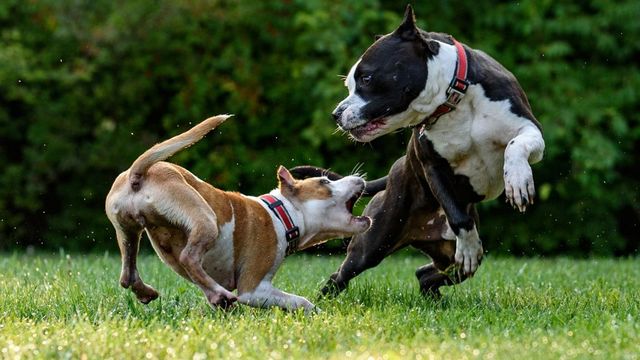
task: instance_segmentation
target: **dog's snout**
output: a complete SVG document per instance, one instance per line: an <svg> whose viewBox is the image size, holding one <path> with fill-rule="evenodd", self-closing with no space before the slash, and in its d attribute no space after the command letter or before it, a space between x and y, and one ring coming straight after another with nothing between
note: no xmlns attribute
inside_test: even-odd
<svg viewBox="0 0 640 360"><path fill-rule="evenodd" d="M337 107L332 113L333 120L336 122L339 122L340 119L343 111L340 107Z"/></svg>

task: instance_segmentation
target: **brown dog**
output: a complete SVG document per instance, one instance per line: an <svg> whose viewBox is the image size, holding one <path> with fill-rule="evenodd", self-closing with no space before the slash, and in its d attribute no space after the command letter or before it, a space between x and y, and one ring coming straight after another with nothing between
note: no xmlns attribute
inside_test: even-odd
<svg viewBox="0 0 640 360"><path fill-rule="evenodd" d="M366 231L371 226L371 218L352 216L353 205L362 193L365 183L360 177L350 176L334 182L323 176L297 181L282 165L278 170L279 187L260 197L253 197L217 189L180 166L162 161L180 150L193 144L229 117L221 115L207 119L186 132L154 146L136 159L131 168L118 176L107 196L105 210L115 229L122 257L121 285L126 288L130 287L141 302L147 303L159 297L157 291L143 282L137 271L136 260L141 235L144 229L159 257L178 274L197 285L203 291L211 307L226 307L237 301L244 304L257 307L277 306L292 310L302 307L306 312L315 308L306 298L286 293L272 286L271 280L287 253L315 245L335 237L345 237ZM237 289L237 296L230 292Z"/></svg>

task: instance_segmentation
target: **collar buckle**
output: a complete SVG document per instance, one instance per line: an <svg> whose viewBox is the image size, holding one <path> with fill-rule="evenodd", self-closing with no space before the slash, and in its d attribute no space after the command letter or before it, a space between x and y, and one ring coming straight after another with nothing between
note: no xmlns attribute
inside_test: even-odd
<svg viewBox="0 0 640 360"><path fill-rule="evenodd" d="M455 78L452 82L448 88L446 92L447 98L444 103L444 105L450 107L451 110L455 109L462 99L466 93L469 83L468 81L463 79Z"/></svg>
<svg viewBox="0 0 640 360"><path fill-rule="evenodd" d="M299 229L298 226L294 226L293 228L287 230L285 236L288 243L292 242L295 240L297 241L300 235Z"/></svg>

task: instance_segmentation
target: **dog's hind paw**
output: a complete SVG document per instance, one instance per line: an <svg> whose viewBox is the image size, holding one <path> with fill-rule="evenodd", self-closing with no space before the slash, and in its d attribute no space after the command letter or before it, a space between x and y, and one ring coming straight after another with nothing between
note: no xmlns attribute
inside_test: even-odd
<svg viewBox="0 0 640 360"><path fill-rule="evenodd" d="M139 280L133 284L132 289L138 300L139 301L144 304L147 304L159 297L159 293L155 289Z"/></svg>

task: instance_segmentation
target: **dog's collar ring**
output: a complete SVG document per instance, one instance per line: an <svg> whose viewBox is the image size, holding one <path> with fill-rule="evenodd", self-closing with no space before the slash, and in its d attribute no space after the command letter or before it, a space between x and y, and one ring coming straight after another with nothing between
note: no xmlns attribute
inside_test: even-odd
<svg viewBox="0 0 640 360"><path fill-rule="evenodd" d="M259 197L272 211L281 222L285 228L285 236L287 243L286 255L289 255L297 250L300 237L300 232L298 226L295 225L288 211L281 200L272 195L266 194Z"/></svg>

